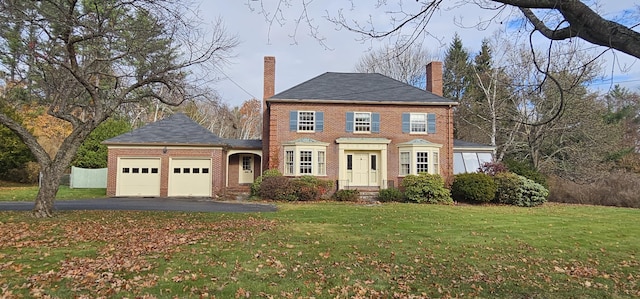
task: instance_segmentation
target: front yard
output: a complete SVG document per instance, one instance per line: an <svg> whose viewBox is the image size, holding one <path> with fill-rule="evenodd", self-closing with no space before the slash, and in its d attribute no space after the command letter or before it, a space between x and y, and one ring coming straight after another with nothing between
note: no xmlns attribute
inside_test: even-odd
<svg viewBox="0 0 640 299"><path fill-rule="evenodd" d="M506 298L630 298L640 296L640 262L637 255L640 250L640 210L619 208L549 204L534 208L520 208L509 206L462 206L399 204L368 205L348 203L279 204L279 212L258 214L140 212L65 212L53 219L35 220L26 212L0 212L0 298L39 297L67 298L71 297L212 298L385 298L462 297Z"/></svg>
<svg viewBox="0 0 640 299"><path fill-rule="evenodd" d="M0 201L35 201L39 189L37 185L29 185L0 181ZM101 198L106 197L106 189L102 188L76 189L72 189L67 186L62 186L61 185L56 197L57 200L87 199L92 198Z"/></svg>

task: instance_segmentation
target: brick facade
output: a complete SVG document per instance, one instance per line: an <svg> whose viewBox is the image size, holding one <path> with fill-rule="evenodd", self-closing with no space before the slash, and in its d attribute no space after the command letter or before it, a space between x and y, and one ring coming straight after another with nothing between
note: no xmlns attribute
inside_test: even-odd
<svg viewBox="0 0 640 299"><path fill-rule="evenodd" d="M169 167L169 162L171 158L211 158L212 163L211 167L212 181L212 195L215 196L222 192L226 175L226 155L222 148L204 148L182 147L178 146L172 147L166 147L166 153L163 153L165 146L129 146L127 147L109 147L108 156L107 196L111 197L116 196L118 162L118 158L160 158L161 165L160 170L160 197L167 197L168 193Z"/></svg>
<svg viewBox="0 0 640 299"><path fill-rule="evenodd" d="M382 179L398 183L401 179L399 172L399 151L398 144L417 139L422 139L433 143L442 145L439 156L440 174L448 181L452 178L453 168L453 132L452 107L448 105L395 105L325 103L292 103L270 102L271 121L269 135L271 140L268 154L275 167L283 172L284 167L284 150L282 144L291 141L302 138L310 138L322 142L329 143L326 153L327 168L326 179L337 180L339 169L338 145L335 141L339 138L385 138L391 140L387 147L387 174ZM289 130L289 114L291 110L300 111L324 111L324 128L322 132L308 133L293 132ZM380 133L346 133L346 113L350 111L380 113ZM436 117L436 134L430 134L402 133L402 113L434 113Z"/></svg>

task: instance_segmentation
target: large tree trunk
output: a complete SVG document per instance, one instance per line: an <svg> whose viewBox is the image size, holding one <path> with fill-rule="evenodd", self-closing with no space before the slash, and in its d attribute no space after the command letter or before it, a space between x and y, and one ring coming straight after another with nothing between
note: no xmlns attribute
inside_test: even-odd
<svg viewBox="0 0 640 299"><path fill-rule="evenodd" d="M55 198L58 191L62 175L64 172L64 168L48 166L42 168L42 174L39 191L35 201L35 205L32 212L35 217L42 218L52 217Z"/></svg>
<svg viewBox="0 0 640 299"><path fill-rule="evenodd" d="M75 128L72 132L64 141L58 150L53 160L51 160L46 152L42 151L36 151L39 164L41 168L42 176L40 182L40 188L35 203L33 211L33 216L41 218L53 216L53 208L56 195L58 191L62 176L75 156L81 144L95 127L105 119L102 118L96 121L91 121L81 126ZM42 148L38 146L35 148Z"/></svg>

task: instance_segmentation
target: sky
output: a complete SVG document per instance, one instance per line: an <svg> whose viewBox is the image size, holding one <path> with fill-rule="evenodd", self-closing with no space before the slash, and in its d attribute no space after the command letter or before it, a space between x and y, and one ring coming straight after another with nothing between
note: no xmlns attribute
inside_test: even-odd
<svg viewBox="0 0 640 299"><path fill-rule="evenodd" d="M294 6L283 6L285 23L270 26L263 15L258 13L262 2L268 11L273 12L277 3L282 1L270 0L259 1L253 0L201 0L196 8L204 22L212 23L217 17L222 19L228 33L237 36L240 43L234 50L234 56L212 76L220 79L208 86L217 91L224 102L231 106L240 106L244 101L254 98L263 99L263 56L276 56L276 68L275 91L278 93L326 72L353 72L356 64L362 56L385 45L387 41L360 41L358 34L339 28L324 19L325 14L335 16L342 7L350 18L365 21L369 18L382 25L389 17L380 10L374 10L374 3L381 1L313 0L305 12L312 18L320 36L324 38L322 43L310 35L308 26L301 23L296 32L295 19L304 12L298 4L303 0L289 0ZM445 1L440 11L434 15L428 25L431 36L425 36L422 44L431 53L442 59L453 37L457 33L470 54L478 52L483 38L490 38L495 31L511 24L509 15L503 14L483 30L476 27L480 20L489 20L494 13L471 4L459 5L459 1ZM619 84L633 91L640 91L640 61L623 53L609 51L603 56L607 79L593 83L592 88L605 92L615 84ZM624 23L632 17L639 18L636 9L640 0L606 1L606 5L591 4L593 9L608 18L613 18ZM406 6L417 5L412 1L404 1ZM595 51L604 49L585 44ZM514 17L520 16L514 12Z"/></svg>

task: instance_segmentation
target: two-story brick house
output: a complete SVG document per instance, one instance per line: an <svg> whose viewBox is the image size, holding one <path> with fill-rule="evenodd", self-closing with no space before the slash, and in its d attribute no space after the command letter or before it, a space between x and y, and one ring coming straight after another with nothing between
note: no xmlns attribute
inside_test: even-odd
<svg viewBox="0 0 640 299"><path fill-rule="evenodd" d="M458 103L442 97L442 63L434 62L427 66L427 90L423 90L379 74L363 73L325 73L275 95L275 57L265 57L264 76L265 80L263 110L263 168L278 168L286 176L312 175L337 182L339 188L365 187L384 188L398 183L405 175L423 172L441 175L449 180L453 173L453 108Z"/></svg>
<svg viewBox="0 0 640 299"><path fill-rule="evenodd" d="M398 185L404 176L424 172L439 174L450 182L454 173L474 171L485 161L490 161L493 147L468 143L453 139L453 107L458 103L442 97L442 63L433 62L426 68L427 90L423 90L378 74L348 73L325 73L275 95L275 57L265 57L264 64L263 140L233 140L219 138L183 114L178 114L105 141L109 149L107 189L107 196L149 196L156 197L181 196L217 197L237 188L246 189L263 170L274 168L291 177L310 175L336 182L336 188L378 189Z"/></svg>

